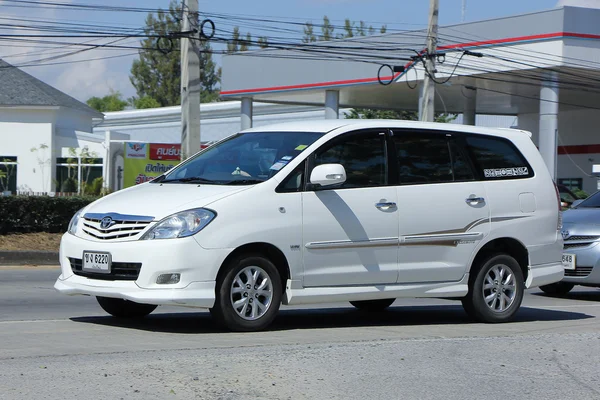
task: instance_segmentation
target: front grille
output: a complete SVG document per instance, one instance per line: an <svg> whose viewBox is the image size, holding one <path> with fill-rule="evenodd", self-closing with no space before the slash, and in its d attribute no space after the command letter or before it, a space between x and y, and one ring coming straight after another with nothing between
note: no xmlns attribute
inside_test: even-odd
<svg viewBox="0 0 600 400"><path fill-rule="evenodd" d="M565 243L563 246L564 249L568 249L583 248L588 246L592 244L594 242L590 242L588 243Z"/></svg>
<svg viewBox="0 0 600 400"><path fill-rule="evenodd" d="M566 241L594 241L600 239L600 236L571 236L567 238Z"/></svg>
<svg viewBox="0 0 600 400"><path fill-rule="evenodd" d="M574 270L565 270L564 276L568 277L587 277L592 272L593 268L594 267L576 267L576 269Z"/></svg>
<svg viewBox="0 0 600 400"><path fill-rule="evenodd" d="M586 236L581 235L577 236L571 236L564 240L564 249L584 248L593 244L596 240L600 239L600 236Z"/></svg>
<svg viewBox="0 0 600 400"><path fill-rule="evenodd" d="M114 281L119 280L128 280L132 281L137 280L141 269L142 263L136 263L112 262L111 267L111 272L108 274L91 272L82 270L82 259L74 258L68 258L71 265L71 268L74 274L80 276L94 279Z"/></svg>
<svg viewBox="0 0 600 400"><path fill-rule="evenodd" d="M83 231L88 235L101 240L114 240L126 238L133 238L141 233L152 221L154 217L123 215L110 213L108 214L86 214L83 218ZM111 217L111 226L104 228L101 227L101 220L106 217Z"/></svg>

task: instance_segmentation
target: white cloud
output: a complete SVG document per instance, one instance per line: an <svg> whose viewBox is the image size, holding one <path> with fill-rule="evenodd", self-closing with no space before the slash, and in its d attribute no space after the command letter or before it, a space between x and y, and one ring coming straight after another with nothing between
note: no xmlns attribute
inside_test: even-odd
<svg viewBox="0 0 600 400"><path fill-rule="evenodd" d="M599 8L600 10L600 0L559 0L556 7L571 6L577 7L594 8Z"/></svg>
<svg viewBox="0 0 600 400"><path fill-rule="evenodd" d="M107 94L112 90L122 92L124 99L135 94L128 77L128 68L131 64L132 57L125 57L123 58L87 61L83 62L64 65L59 68L53 67L48 71L51 75L45 81L62 91L82 101L84 101L93 96L97 96L101 97Z"/></svg>
<svg viewBox="0 0 600 400"><path fill-rule="evenodd" d="M136 93L129 80L129 70L134 56L97 60L92 59L113 56L121 54L132 53L132 50L110 50L94 49L71 56L53 59L46 59L85 49L79 46L65 46L42 44L34 38L35 42L3 42L0 48L0 57L48 84L80 100L84 101L93 96L105 96L111 89L121 92L126 99ZM28 10L26 16L20 8L2 14L3 17L29 19L55 20L59 18L65 18L56 7ZM5 33L35 35L44 35L48 32L36 30L15 28ZM108 39L88 41L92 44L101 44L109 40ZM5 21L9 23L19 23L16 21ZM53 39L39 39L47 42ZM56 39L57 41L70 41L63 39Z"/></svg>

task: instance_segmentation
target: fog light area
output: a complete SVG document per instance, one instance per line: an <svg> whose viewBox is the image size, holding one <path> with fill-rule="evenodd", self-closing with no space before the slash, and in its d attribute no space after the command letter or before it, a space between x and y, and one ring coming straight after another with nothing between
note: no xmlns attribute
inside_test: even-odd
<svg viewBox="0 0 600 400"><path fill-rule="evenodd" d="M163 274L159 275L156 281L157 284L174 284L179 283L180 279L180 274L178 273L171 273L167 274Z"/></svg>

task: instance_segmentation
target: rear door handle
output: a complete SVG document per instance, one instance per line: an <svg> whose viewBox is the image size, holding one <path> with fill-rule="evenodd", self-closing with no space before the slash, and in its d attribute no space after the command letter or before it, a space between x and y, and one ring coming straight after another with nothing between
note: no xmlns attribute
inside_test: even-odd
<svg viewBox="0 0 600 400"><path fill-rule="evenodd" d="M484 201L486 200L482 197L470 197L465 200L467 204L474 205L475 205L486 202Z"/></svg>
<svg viewBox="0 0 600 400"><path fill-rule="evenodd" d="M388 209L397 207L395 202L380 202L375 205L378 209Z"/></svg>

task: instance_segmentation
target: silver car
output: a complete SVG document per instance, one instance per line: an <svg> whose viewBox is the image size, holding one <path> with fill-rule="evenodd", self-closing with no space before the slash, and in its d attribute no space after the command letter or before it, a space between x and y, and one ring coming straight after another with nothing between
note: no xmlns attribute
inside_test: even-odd
<svg viewBox="0 0 600 400"><path fill-rule="evenodd" d="M562 256L565 272L563 281L539 287L546 293L556 295L565 295L576 285L595 287L600 287L600 190L586 199L574 202L572 208L563 212L563 227L561 232L564 240L563 256Z"/></svg>

